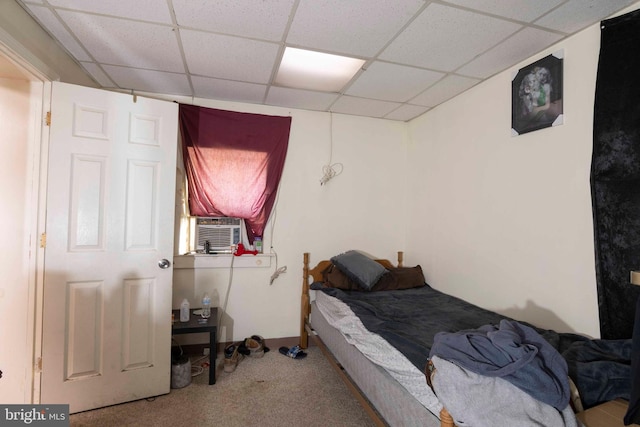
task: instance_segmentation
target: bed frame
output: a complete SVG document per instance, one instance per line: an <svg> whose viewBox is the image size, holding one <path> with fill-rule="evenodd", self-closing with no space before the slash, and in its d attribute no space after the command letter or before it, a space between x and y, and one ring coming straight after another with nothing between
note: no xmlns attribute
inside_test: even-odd
<svg viewBox="0 0 640 427"><path fill-rule="evenodd" d="M309 337L311 337L346 384L349 389L359 402L377 426L386 426L387 424L381 416L352 380L324 343L321 338L314 334L310 321L311 306L310 293L310 283L309 279L311 276L314 282L323 280L323 272L331 265L331 261L327 260L320 261L315 267L310 268L309 263L309 253L304 253L303 276L301 302L300 348L307 348L309 343ZM444 407L439 414L441 427L455 427L454 420ZM394 268L395 266L389 260L383 259L375 260L386 268ZM403 251L397 252L397 267L403 267Z"/></svg>

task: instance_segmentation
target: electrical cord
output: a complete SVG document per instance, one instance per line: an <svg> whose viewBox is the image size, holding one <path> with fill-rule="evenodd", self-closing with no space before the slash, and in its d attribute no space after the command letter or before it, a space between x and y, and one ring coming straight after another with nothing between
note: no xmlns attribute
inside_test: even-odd
<svg viewBox="0 0 640 427"><path fill-rule="evenodd" d="M272 285L275 279L277 279L282 273L286 272L287 268L286 266L282 266L284 267L277 268L275 272L272 275L270 279L270 285Z"/></svg>
<svg viewBox="0 0 640 427"><path fill-rule="evenodd" d="M286 272L287 267L285 266L278 268L278 257L277 253L274 248L273 244L275 240L275 235L274 231L277 217L277 208L279 200L280 190L281 181L278 185L278 190L276 194L276 198L272 212L271 223L271 238L270 253L274 255L275 259L275 272L271 275L269 285L272 285L275 280L283 273Z"/></svg>
<svg viewBox="0 0 640 427"><path fill-rule="evenodd" d="M196 364L210 357L208 356L210 355L205 355L193 361L190 360L191 368L191 377L194 377L200 375L204 372L204 368L201 366L193 366ZM182 347L178 341L173 337L172 338L172 342L176 344L180 352L180 356L183 356L184 354Z"/></svg>
<svg viewBox="0 0 640 427"><path fill-rule="evenodd" d="M198 363L203 360L207 359L209 356L210 355L206 355L202 356L192 362L193 363L195 364Z"/></svg>
<svg viewBox="0 0 640 427"><path fill-rule="evenodd" d="M342 163L331 163L332 159L333 143L333 114L334 113L330 112L330 145L329 162L322 169L323 175L319 182L321 186L325 184L330 180L335 177L341 174L343 170L343 166ZM336 170L336 167L339 167L339 170Z"/></svg>
<svg viewBox="0 0 640 427"><path fill-rule="evenodd" d="M204 368L201 366L193 366L192 364L191 369L191 377L195 377L200 375L204 372Z"/></svg>
<svg viewBox="0 0 640 427"><path fill-rule="evenodd" d="M229 279L226 293L224 302L222 308L219 315L218 322L219 327L217 329L219 335L222 329L221 327L222 323L222 318L226 310L232 285L233 273L233 266L235 257L234 252L235 254L235 245L232 245L231 250L232 250L231 259L231 263L229 269ZM210 349L210 351L216 351L216 349ZM220 334L217 339L220 340Z"/></svg>
<svg viewBox="0 0 640 427"><path fill-rule="evenodd" d="M195 360L191 362L192 366L191 367L191 376L194 377L200 375L204 372L204 368L201 366L193 366L204 360L210 357L208 356L210 355L204 355Z"/></svg>
<svg viewBox="0 0 640 427"><path fill-rule="evenodd" d="M340 163L336 163L332 164L323 166L323 175L320 181L320 184L323 185L336 176L340 175L341 174L343 169L343 165ZM335 167L339 165L339 171L336 171Z"/></svg>

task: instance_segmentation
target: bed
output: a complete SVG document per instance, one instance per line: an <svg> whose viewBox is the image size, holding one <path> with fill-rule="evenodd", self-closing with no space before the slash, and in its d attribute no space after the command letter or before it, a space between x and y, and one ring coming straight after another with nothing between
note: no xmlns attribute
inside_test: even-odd
<svg viewBox="0 0 640 427"><path fill-rule="evenodd" d="M353 283L362 277L345 276L337 264L336 256L310 267L310 254L304 254L301 312L300 347L307 348L310 337L319 346L377 425L450 427L455 425L452 418L426 380L445 373L428 371L430 350L435 332L466 330L499 323L507 318L438 291L426 284L420 266L403 267L403 252L399 252L396 264L386 260L374 260L386 272L371 290L384 292L363 292ZM575 345L591 344L596 341L574 334L559 334L552 330L535 329L561 353ZM589 369L612 369L615 375L628 375L627 361L613 363L607 358L605 365L589 365ZM578 388L572 389L572 409L581 410ZM612 352L621 353L621 348L627 349L627 341L614 343ZM390 272L402 274L402 285L398 287L398 280L389 282ZM629 390L609 390L611 395L622 396ZM433 304L427 309L422 309L426 304ZM423 284L415 284L419 277ZM400 302L404 297L410 302Z"/></svg>

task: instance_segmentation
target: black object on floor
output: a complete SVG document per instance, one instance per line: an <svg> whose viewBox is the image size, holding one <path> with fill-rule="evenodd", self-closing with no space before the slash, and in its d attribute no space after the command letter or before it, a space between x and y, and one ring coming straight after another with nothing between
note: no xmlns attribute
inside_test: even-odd
<svg viewBox="0 0 640 427"><path fill-rule="evenodd" d="M295 346L290 348L284 347L280 347L279 350L280 353L288 357L295 359L301 359L306 357L307 355L308 354L301 350L299 346Z"/></svg>

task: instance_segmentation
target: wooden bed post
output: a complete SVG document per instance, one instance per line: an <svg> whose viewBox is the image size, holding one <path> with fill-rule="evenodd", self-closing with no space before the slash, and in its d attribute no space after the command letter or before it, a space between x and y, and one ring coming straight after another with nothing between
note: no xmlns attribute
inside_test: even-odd
<svg viewBox="0 0 640 427"><path fill-rule="evenodd" d="M313 268L309 267L310 254L306 251L303 255L303 274L301 298L300 333L300 347L303 349L308 348L309 333L307 329L309 322L309 318L311 310L309 277L312 276L314 281L322 280L324 271L331 265L331 260L325 260L321 261ZM397 251L397 267L403 267L403 251ZM386 260L375 260L388 268L392 268L393 264Z"/></svg>
<svg viewBox="0 0 640 427"><path fill-rule="evenodd" d="M306 329L306 325L308 321L308 317L310 313L309 276L309 253L304 253L303 280L302 284L301 307L300 332L300 347L304 349L308 348L308 334Z"/></svg>
<svg viewBox="0 0 640 427"><path fill-rule="evenodd" d="M446 408L444 408L440 411L440 415L441 427L455 427L454 421L452 417L448 412Z"/></svg>
<svg viewBox="0 0 640 427"><path fill-rule="evenodd" d="M313 281L316 282L324 279L324 273L331 265L331 260L326 260L320 261L314 268L309 268L310 254L306 252L302 254L304 259L301 301L300 332L300 348L307 348L309 343L309 333L312 330L309 324L309 318L311 313L310 290L310 285L309 278L313 276ZM331 365L345 382L350 390L354 395L377 426L383 427L387 425L378 412L374 409L369 400L364 397L359 389L322 341L320 337L314 335L313 339L324 354ZM444 407L439 414L441 427L455 427L454 420ZM395 266L388 259L375 260L387 268L392 268ZM403 267L403 251L397 251L397 267Z"/></svg>

